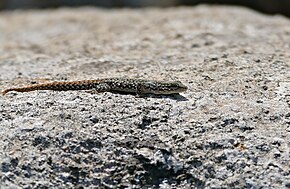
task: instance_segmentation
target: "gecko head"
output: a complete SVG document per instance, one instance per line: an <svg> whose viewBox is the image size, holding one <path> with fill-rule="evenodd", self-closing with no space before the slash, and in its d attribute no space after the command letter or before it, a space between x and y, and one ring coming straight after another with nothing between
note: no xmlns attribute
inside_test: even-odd
<svg viewBox="0 0 290 189"><path fill-rule="evenodd" d="M187 90L189 88L183 84L179 81L175 81L167 82L169 81L163 82L157 82L151 81L153 82L147 82L145 85L145 89L144 87L143 92L147 93L160 94L175 94L183 92Z"/></svg>

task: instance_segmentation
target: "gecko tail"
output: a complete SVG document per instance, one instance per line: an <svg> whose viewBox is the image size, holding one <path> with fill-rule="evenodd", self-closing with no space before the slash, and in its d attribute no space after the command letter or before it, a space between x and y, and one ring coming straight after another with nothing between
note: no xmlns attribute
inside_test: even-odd
<svg viewBox="0 0 290 189"><path fill-rule="evenodd" d="M13 88L11 88L4 90L1 92L3 96L12 91L21 92L27 92L35 90L38 90L37 87L33 86L29 86L27 87Z"/></svg>
<svg viewBox="0 0 290 189"><path fill-rule="evenodd" d="M4 90L1 92L3 96L7 94L9 92L14 90L12 89L8 89Z"/></svg>
<svg viewBox="0 0 290 189"><path fill-rule="evenodd" d="M38 90L53 90L58 91L77 90L86 90L94 88L94 82L98 82L98 80L86 80L88 81L69 82L55 82L43 84L36 84L23 87L15 88L9 88L3 91L2 90L2 95L4 95L11 91L22 92L28 92Z"/></svg>
<svg viewBox="0 0 290 189"><path fill-rule="evenodd" d="M15 88L9 88L3 91L2 90L2 95L6 95L7 93L12 91L21 92L26 92L38 90L52 90L54 88L58 88L56 87L52 87L54 86L50 83L48 84L36 84L23 87Z"/></svg>

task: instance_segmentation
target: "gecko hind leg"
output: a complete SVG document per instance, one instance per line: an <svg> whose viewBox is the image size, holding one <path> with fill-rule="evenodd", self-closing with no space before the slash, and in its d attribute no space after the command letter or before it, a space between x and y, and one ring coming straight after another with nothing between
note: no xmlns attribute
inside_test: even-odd
<svg viewBox="0 0 290 189"><path fill-rule="evenodd" d="M105 83L101 83L103 84L99 84L95 86L95 87L90 90L87 90L85 91L91 94L95 94L99 93L106 92L110 91L111 87L107 84Z"/></svg>

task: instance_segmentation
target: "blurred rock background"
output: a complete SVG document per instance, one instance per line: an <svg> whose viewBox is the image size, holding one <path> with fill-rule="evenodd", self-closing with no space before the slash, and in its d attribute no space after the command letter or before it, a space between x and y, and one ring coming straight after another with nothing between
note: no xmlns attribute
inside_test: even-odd
<svg viewBox="0 0 290 189"><path fill-rule="evenodd" d="M0 0L0 9L12 9L43 8L50 8L64 6L100 6L109 8L112 7L135 7L158 6L162 7L175 6L181 6L183 5L188 6L200 4L209 4L238 5L248 7L259 11L264 13L271 14L281 14L290 17L290 0L157 0L159 1L153 0Z"/></svg>

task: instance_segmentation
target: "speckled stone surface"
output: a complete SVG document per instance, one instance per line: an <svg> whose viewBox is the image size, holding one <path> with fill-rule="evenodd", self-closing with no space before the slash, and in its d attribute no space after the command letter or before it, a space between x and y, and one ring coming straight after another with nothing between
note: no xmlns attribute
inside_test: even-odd
<svg viewBox="0 0 290 189"><path fill-rule="evenodd" d="M290 20L280 16L267 16L246 9L235 7L200 6L191 8L105 10L92 8L0 12L0 89L34 83L114 77L123 77L164 80L180 80L190 89L179 96L141 96L108 93L92 94L82 91L37 91L26 93L12 92L0 98L0 188L148 188L290 188L290 169L289 165L290 133Z"/></svg>

